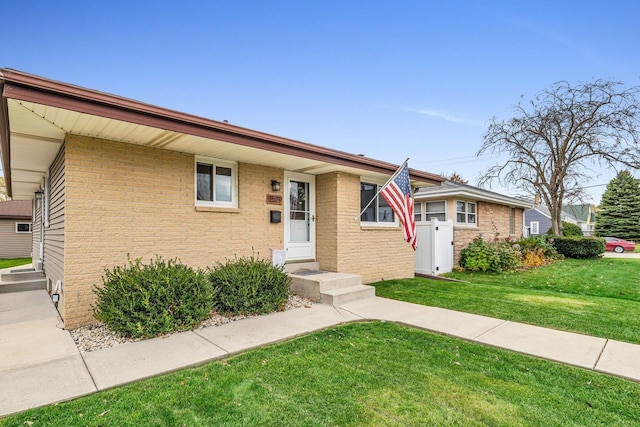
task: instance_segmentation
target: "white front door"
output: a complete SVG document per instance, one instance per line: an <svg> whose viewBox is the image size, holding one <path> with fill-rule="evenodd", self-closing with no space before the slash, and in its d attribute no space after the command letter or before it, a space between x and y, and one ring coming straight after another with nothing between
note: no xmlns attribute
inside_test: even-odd
<svg viewBox="0 0 640 427"><path fill-rule="evenodd" d="M285 248L287 252L287 260L315 260L315 176L297 173L285 172L285 219L284 223L285 235Z"/></svg>

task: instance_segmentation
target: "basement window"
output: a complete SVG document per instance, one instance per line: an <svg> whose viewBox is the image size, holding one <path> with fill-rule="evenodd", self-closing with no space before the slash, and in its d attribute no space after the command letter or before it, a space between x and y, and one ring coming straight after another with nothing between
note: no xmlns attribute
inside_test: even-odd
<svg viewBox="0 0 640 427"><path fill-rule="evenodd" d="M21 223L19 222L15 224L15 232L18 233L31 233L32 231L32 224L30 223Z"/></svg>

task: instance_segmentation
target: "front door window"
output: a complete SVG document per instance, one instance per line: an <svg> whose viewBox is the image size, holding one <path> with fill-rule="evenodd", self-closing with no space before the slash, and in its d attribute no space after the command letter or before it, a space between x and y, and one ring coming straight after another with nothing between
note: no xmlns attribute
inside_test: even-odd
<svg viewBox="0 0 640 427"><path fill-rule="evenodd" d="M309 183L291 180L289 187L290 209L289 213L290 241L298 243L301 242L309 242L310 238L309 228L310 228L309 190Z"/></svg>

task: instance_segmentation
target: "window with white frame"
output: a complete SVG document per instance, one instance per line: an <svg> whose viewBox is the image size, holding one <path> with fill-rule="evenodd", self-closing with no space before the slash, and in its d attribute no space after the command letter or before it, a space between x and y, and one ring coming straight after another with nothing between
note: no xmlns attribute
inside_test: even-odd
<svg viewBox="0 0 640 427"><path fill-rule="evenodd" d="M385 198L377 194L381 186L374 183L361 182L361 187L360 191L361 197L361 210L364 210L361 215L361 222L373 225L374 224L383 224L387 225L391 224L395 224L395 216L393 211L387 202Z"/></svg>
<svg viewBox="0 0 640 427"><path fill-rule="evenodd" d="M196 157L195 177L196 185L196 206L230 207L234 208L238 206L237 201L237 165L236 163L201 157Z"/></svg>
<svg viewBox="0 0 640 427"><path fill-rule="evenodd" d="M27 223L17 222L15 225L15 232L18 233L31 233L32 231L32 225L31 223Z"/></svg>
<svg viewBox="0 0 640 427"><path fill-rule="evenodd" d="M477 225L476 204L475 202L456 201L456 221L458 224Z"/></svg>
<svg viewBox="0 0 640 427"><path fill-rule="evenodd" d="M533 235L539 235L539 221L531 221L530 224L530 234Z"/></svg>
<svg viewBox="0 0 640 427"><path fill-rule="evenodd" d="M446 221L446 201L434 201L432 202L425 202L425 218L428 222L431 219L435 218L441 221Z"/></svg>
<svg viewBox="0 0 640 427"><path fill-rule="evenodd" d="M421 222L422 220L422 209L423 203L417 202L414 205L414 218L415 222Z"/></svg>

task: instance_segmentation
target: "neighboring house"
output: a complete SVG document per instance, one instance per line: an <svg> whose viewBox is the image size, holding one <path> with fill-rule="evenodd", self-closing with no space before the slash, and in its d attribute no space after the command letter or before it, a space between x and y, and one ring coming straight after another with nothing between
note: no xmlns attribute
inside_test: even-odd
<svg viewBox="0 0 640 427"><path fill-rule="evenodd" d="M572 216L577 220L577 224L582 230L585 236L594 236L596 217L596 206L591 204L580 204L576 205L563 205L562 211Z"/></svg>
<svg viewBox="0 0 640 427"><path fill-rule="evenodd" d="M525 211L525 235L530 236L544 235L552 228L551 215L547 207L541 205L537 205L532 208ZM561 221L577 224L577 219L571 215L563 211L561 214Z"/></svg>
<svg viewBox="0 0 640 427"><path fill-rule="evenodd" d="M417 223L428 221L432 218L436 218L441 221L452 220L453 224L454 246L454 264L458 264L460 251L468 245L477 235L482 235L485 239L490 240L497 236L503 238L511 237L517 239L523 236L523 213L525 209L530 207L532 203L476 187L447 180L441 186L424 188L419 189L415 194L415 205L414 210Z"/></svg>
<svg viewBox="0 0 640 427"><path fill-rule="evenodd" d="M149 260L157 254L168 260L175 257L194 267L212 266L235 256L285 254L288 263L315 259L323 270L360 274L364 283L385 279L414 277L414 251L404 240L402 230L382 198L378 198L360 219L360 210L396 170L397 165L263 133L12 70L0 69L1 100L0 111L0 146L8 193L15 199L34 201L34 265L41 267L47 279L47 288L61 295L58 307L67 329L94 322L90 307L94 301L93 284L100 284L104 269L127 263L127 256ZM444 177L410 169L411 184L415 187L438 185ZM175 84L168 82L167 90L175 90Z"/></svg>
<svg viewBox="0 0 640 427"><path fill-rule="evenodd" d="M32 205L30 201L18 201L12 200L0 202L0 259L21 258L27 258L31 256L32 244Z"/></svg>

